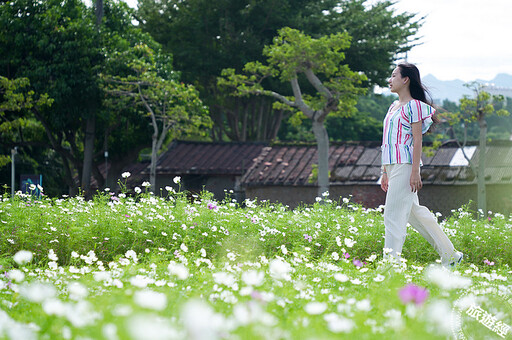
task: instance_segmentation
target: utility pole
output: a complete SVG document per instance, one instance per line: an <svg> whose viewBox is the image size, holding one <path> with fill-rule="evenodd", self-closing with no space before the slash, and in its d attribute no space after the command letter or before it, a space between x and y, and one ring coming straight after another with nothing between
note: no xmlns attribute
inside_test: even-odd
<svg viewBox="0 0 512 340"><path fill-rule="evenodd" d="M11 185L11 200L14 196L15 190L15 156L17 153L18 147L16 146L12 149L11 150Z"/></svg>

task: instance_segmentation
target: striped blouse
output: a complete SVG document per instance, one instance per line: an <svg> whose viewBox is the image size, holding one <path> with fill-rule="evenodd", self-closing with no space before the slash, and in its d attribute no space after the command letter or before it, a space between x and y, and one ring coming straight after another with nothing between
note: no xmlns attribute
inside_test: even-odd
<svg viewBox="0 0 512 340"><path fill-rule="evenodd" d="M401 107L393 111L393 107L397 104L396 100L389 108L383 123L383 139L381 148L382 154L382 164L412 163L413 147L413 143L411 123L422 121L422 133L426 133L433 122L432 119L435 109L426 103L413 99Z"/></svg>

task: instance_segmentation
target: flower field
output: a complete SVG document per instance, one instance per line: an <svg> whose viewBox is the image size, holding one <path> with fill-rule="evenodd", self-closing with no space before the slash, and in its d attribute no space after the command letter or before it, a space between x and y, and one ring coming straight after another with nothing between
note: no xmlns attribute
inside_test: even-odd
<svg viewBox="0 0 512 340"><path fill-rule="evenodd" d="M512 236L512 218L493 213L487 220L475 220L473 214L461 208L448 218L437 216L456 248L464 253L464 261L452 271L440 267L436 251L417 233L410 228L401 264L389 262L382 257L384 228L381 210L364 209L345 198L339 202L326 201L292 210L279 204L259 203L247 200L242 206L229 199L217 203L208 192L192 198L168 188L166 195L156 196L139 189L133 196L105 191L89 202L79 197L54 199L18 195L13 200L5 195L0 203L1 252L0 305L0 338L19 339L442 339L455 338L510 338L512 303L506 299L511 294ZM495 318L486 324L469 312L476 304ZM483 287L499 294L467 294ZM463 310L463 324L454 319L454 310Z"/></svg>

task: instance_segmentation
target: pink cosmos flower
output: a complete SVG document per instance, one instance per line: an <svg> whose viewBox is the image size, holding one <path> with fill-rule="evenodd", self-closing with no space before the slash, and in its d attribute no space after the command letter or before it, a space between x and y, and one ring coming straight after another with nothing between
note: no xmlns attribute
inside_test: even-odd
<svg viewBox="0 0 512 340"><path fill-rule="evenodd" d="M486 265L492 266L496 263L490 261L487 259L485 259L484 262Z"/></svg>
<svg viewBox="0 0 512 340"><path fill-rule="evenodd" d="M344 255L346 259L347 259L351 256L347 253L342 254Z"/></svg>
<svg viewBox="0 0 512 340"><path fill-rule="evenodd" d="M408 284L401 289L398 294L403 304L407 304L412 302L416 305L422 305L427 298L429 294L428 290L426 288L420 287L414 284Z"/></svg>
<svg viewBox="0 0 512 340"><path fill-rule="evenodd" d="M218 208L216 204L211 202L210 201L207 205L208 209L213 210L216 212L217 210L218 212Z"/></svg>
<svg viewBox="0 0 512 340"><path fill-rule="evenodd" d="M355 260L354 258L353 263L356 267L362 267L363 265L363 264L360 260L356 259Z"/></svg>

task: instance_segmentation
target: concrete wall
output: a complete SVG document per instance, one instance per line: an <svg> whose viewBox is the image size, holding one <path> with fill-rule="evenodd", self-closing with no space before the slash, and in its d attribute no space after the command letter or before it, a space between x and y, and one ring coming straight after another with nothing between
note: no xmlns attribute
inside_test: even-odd
<svg viewBox="0 0 512 340"><path fill-rule="evenodd" d="M469 206L476 211L476 186L457 186L435 185L426 185L420 190L419 197L420 203L435 212L440 212L443 216L447 216L451 215L451 211L469 203L470 201L474 202ZM249 187L245 189L246 197L251 199L266 200L273 202L279 202L293 208L302 203L310 204L315 202L317 195L317 188L312 186L310 187L295 187L269 186L267 187ZM374 208L385 204L385 194L378 185L330 185L330 198L337 201L342 197L347 197L352 196L352 200L365 206L370 208ZM487 185L487 200L488 210L495 212L499 212L507 215L512 212L512 185Z"/></svg>
<svg viewBox="0 0 512 340"><path fill-rule="evenodd" d="M192 193L199 193L204 189L214 194L215 199L220 200L224 199L225 195L225 190L229 191L233 190L231 197L236 198L241 201L245 198L244 193L240 192L240 188L237 184L239 180L239 176L217 176L195 175L181 175L181 189L182 191L186 190ZM156 186L163 189L164 194L166 194L165 186L170 186L177 190L178 190L178 186L172 181L176 175L169 176L163 175L158 175L157 177ZM158 193L160 189L157 190Z"/></svg>

